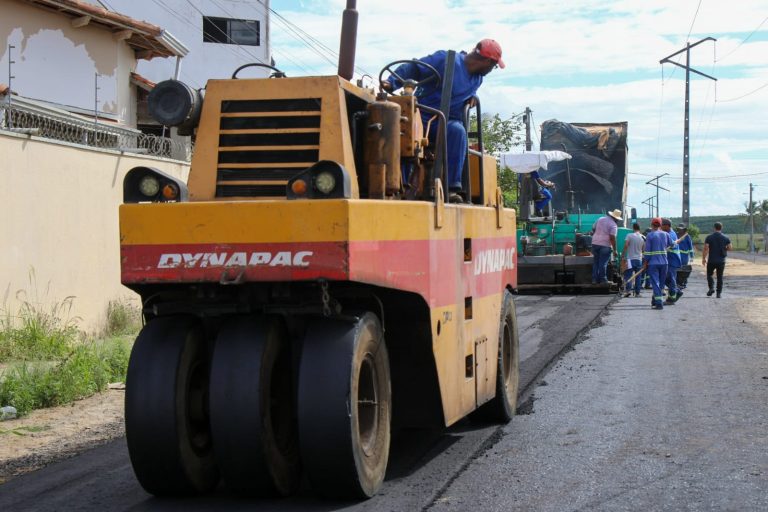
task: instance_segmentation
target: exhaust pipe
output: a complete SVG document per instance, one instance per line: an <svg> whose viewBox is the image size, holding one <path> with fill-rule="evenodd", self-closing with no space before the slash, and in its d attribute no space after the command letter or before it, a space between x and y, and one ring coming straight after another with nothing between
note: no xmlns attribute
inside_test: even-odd
<svg viewBox="0 0 768 512"><path fill-rule="evenodd" d="M354 69L356 46L356 41L358 18L358 13L356 9L356 0L347 0L347 6L343 13L338 69L338 75L347 80L351 80L354 75Z"/></svg>

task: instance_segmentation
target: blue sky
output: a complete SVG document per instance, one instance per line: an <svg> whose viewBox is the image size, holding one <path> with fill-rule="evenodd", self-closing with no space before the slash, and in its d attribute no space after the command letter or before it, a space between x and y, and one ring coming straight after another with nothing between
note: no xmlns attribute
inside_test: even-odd
<svg viewBox="0 0 768 512"><path fill-rule="evenodd" d="M684 84L684 70L669 64L659 65L661 59L707 36L717 38L717 43L705 42L691 51L691 66L718 79L717 83L692 74L690 106L691 215L731 214L743 211L751 182L757 185L755 199L768 199L768 4L763 0L614 0L610 2L589 0L488 1L436 0L375 2L358 0L359 26L356 66L363 72L374 76L389 61L423 56L439 49L467 50L485 36L501 42L507 67L489 75L479 92L485 111L509 117L530 106L536 124L554 118L568 122L602 122L625 121L629 122L629 205L637 206L641 216L648 213L642 202L656 190L644 183L654 176L669 173L659 183L670 191L660 193L661 214L671 216L681 215ZM345 0L271 0L272 9L334 52L338 51L341 17ZM271 27L273 52L278 65L291 76L336 73L326 50L313 51L281 20L273 16Z"/></svg>

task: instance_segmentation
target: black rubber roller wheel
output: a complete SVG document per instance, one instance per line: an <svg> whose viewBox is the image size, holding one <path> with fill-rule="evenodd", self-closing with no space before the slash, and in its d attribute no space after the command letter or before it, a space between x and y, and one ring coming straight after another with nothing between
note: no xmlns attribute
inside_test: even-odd
<svg viewBox="0 0 768 512"><path fill-rule="evenodd" d="M383 484L389 455L391 412L391 389L388 356L378 318L369 312L356 321L325 318L310 323L307 327L300 365L298 405L300 446L303 465L314 488L318 493L333 497L372 497Z"/></svg>
<svg viewBox="0 0 768 512"><path fill-rule="evenodd" d="M147 492L157 495L185 495L208 491L214 488L218 481L218 474L214 460L206 406L208 383L208 368L201 326L197 318L185 316L159 318L152 320L141 330L132 350L127 373L125 403L125 425L129 456L139 482Z"/></svg>
<svg viewBox="0 0 768 512"><path fill-rule="evenodd" d="M255 495L288 495L295 491L299 482L299 457L295 407L295 388L292 370L290 345L282 320L277 317L234 317L223 325L216 340L211 371L210 394L211 427L213 433L215 454L226 486L236 492Z"/></svg>
<svg viewBox="0 0 768 512"><path fill-rule="evenodd" d="M482 406L472 414L472 419L483 421L506 423L510 421L515 414L518 395L519 379L519 337L513 296L509 291L505 290L502 302L499 341L496 387L496 394L494 398Z"/></svg>

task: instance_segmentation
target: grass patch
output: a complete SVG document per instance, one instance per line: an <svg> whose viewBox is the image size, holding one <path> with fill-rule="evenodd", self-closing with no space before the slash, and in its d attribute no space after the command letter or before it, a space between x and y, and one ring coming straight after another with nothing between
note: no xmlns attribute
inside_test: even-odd
<svg viewBox="0 0 768 512"><path fill-rule="evenodd" d="M117 336L129 334L135 334L141 327L141 313L140 309L124 301L109 301L106 314L107 318L105 330L105 334L109 336Z"/></svg>
<svg viewBox="0 0 768 512"><path fill-rule="evenodd" d="M24 426L18 427L11 429L0 429L0 435L9 434L20 436L25 436L32 433L40 432L50 430L50 425L36 426L32 426Z"/></svg>
<svg viewBox="0 0 768 512"><path fill-rule="evenodd" d="M19 417L35 409L61 405L90 396L107 388L108 383L124 381L133 340L140 326L140 312L123 302L112 302L108 305L105 333L101 339L89 339L77 329L76 320L70 318L73 297L70 297L44 311L31 302L23 301L16 315L11 315L5 310L0 316L0 363L7 363L0 373L0 406L10 405L16 408Z"/></svg>
<svg viewBox="0 0 768 512"><path fill-rule="evenodd" d="M53 364L21 362L6 369L0 382L0 403L14 406L20 416L34 409L61 405L90 396L105 389L110 382L124 381L132 342L124 338L112 338L102 341L84 342L76 346L65 358Z"/></svg>
<svg viewBox="0 0 768 512"><path fill-rule="evenodd" d="M67 355L78 341L79 332L76 326L76 320L68 316L72 306L73 297L68 297L63 301L52 305L49 310L45 311L28 301L23 301L17 314L13 317L7 310L0 317L0 362L17 361L28 361L51 360L61 358Z"/></svg>

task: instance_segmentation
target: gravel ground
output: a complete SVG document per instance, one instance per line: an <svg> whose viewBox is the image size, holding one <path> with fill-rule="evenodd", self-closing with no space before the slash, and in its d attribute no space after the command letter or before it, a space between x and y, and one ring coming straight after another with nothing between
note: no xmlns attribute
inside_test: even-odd
<svg viewBox="0 0 768 512"><path fill-rule="evenodd" d="M22 418L0 422L0 484L11 477L33 471L56 461L71 457L93 447L124 435L123 414L124 391L111 389L69 405L33 411Z"/></svg>

